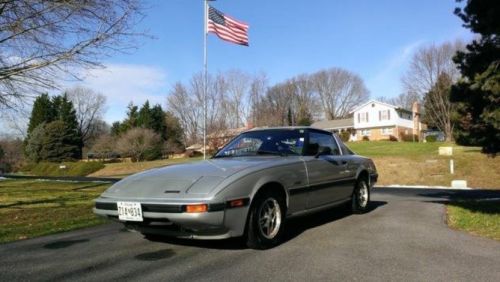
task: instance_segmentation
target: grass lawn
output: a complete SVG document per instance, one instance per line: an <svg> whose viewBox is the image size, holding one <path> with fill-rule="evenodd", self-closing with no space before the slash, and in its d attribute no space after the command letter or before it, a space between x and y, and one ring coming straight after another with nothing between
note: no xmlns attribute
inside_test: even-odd
<svg viewBox="0 0 500 282"><path fill-rule="evenodd" d="M92 214L93 200L111 185L107 183L46 181L36 180L1 180L0 185L0 243L35 237L100 224L107 221Z"/></svg>
<svg viewBox="0 0 500 282"><path fill-rule="evenodd" d="M491 158L481 153L479 147L464 147L449 143L436 142L432 143L375 141L368 142L351 142L346 144L358 154L373 158L379 172L379 180L378 184L383 185L397 184L406 185L428 185L451 186L451 181L457 179L466 180L469 187L477 188L496 189L500 189L500 158ZM453 146L453 156L438 156L438 148L441 146ZM452 175L449 170L449 162L452 158L454 162L455 173Z"/></svg>
<svg viewBox="0 0 500 282"><path fill-rule="evenodd" d="M203 159L200 157L195 158L187 158L167 159L134 163L130 162L126 162L114 163L105 164L104 168L93 173L88 176L94 177L115 177L119 178L125 176L152 168L159 167L186 162L190 162L199 160Z"/></svg>
<svg viewBox="0 0 500 282"><path fill-rule="evenodd" d="M500 241L500 200L494 201L460 201L449 204L447 208L447 221L450 226L456 229L463 230L471 233Z"/></svg>

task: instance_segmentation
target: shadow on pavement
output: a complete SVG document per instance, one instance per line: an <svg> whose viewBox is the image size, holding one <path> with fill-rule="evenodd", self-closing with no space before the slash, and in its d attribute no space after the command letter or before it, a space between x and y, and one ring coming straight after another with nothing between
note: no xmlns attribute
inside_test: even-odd
<svg viewBox="0 0 500 282"><path fill-rule="evenodd" d="M291 219L286 221L286 232L284 235L283 243L289 241L298 236L306 230L330 223L348 216L353 215L347 204L337 207L328 209L320 212ZM215 249L236 250L246 249L247 248L243 239L241 238L233 238L221 240L198 240L182 239L157 235L146 235L145 238L151 241L194 247ZM380 207L388 203L384 201L371 201L367 213L371 212Z"/></svg>
<svg viewBox="0 0 500 282"><path fill-rule="evenodd" d="M348 216L353 215L349 208L350 202L348 204L325 210L320 212L305 216L291 219L287 222L287 231L284 237L284 242L291 240L307 230L310 229L339 220ZM369 213L382 206L386 205L388 203L385 201L371 201L367 213Z"/></svg>
<svg viewBox="0 0 500 282"><path fill-rule="evenodd" d="M184 239L165 236L157 235L148 235L143 236L149 241L165 243L177 245L187 246L194 247L215 249L234 250L239 250L247 248L241 238L234 238L219 240L206 240Z"/></svg>
<svg viewBox="0 0 500 282"><path fill-rule="evenodd" d="M145 253L143 253L135 256L135 259L143 261L155 261L163 259L169 258L175 255L174 251L170 249L165 249L163 250L156 251Z"/></svg>
<svg viewBox="0 0 500 282"><path fill-rule="evenodd" d="M89 241L89 239L82 239L78 240L63 240L50 243L44 245L43 247L47 249L60 249L69 247L76 244L84 243Z"/></svg>

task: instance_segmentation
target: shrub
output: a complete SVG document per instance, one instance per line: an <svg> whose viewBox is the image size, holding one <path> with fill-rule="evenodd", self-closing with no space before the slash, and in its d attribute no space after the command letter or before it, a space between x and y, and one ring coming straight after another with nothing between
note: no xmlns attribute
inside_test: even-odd
<svg viewBox="0 0 500 282"><path fill-rule="evenodd" d="M363 136L362 139L364 141L370 141L369 137L367 136Z"/></svg>
<svg viewBox="0 0 500 282"><path fill-rule="evenodd" d="M395 137L396 136L391 135L389 137L389 141L393 141L394 142L399 140Z"/></svg>
<svg viewBox="0 0 500 282"><path fill-rule="evenodd" d="M409 142L414 142L412 141L418 142L419 140L418 135L412 134L402 134L401 139L402 141Z"/></svg>
<svg viewBox="0 0 500 282"><path fill-rule="evenodd" d="M203 153L199 151L189 150L187 150L186 152L185 150L184 157L190 158L203 156ZM207 156L209 152L207 149Z"/></svg>
<svg viewBox="0 0 500 282"><path fill-rule="evenodd" d="M42 162L38 163L31 163L24 166L21 171L28 174L39 176L85 176L104 168L104 164L101 162L67 162L59 163ZM60 166L65 166L65 168L60 168Z"/></svg>
<svg viewBox="0 0 500 282"><path fill-rule="evenodd" d="M346 131L342 131L344 132L341 132L339 136L342 141L344 142L348 142L350 138L350 132Z"/></svg>
<svg viewBox="0 0 500 282"><path fill-rule="evenodd" d="M426 142L436 142L437 140L437 136L435 135L429 135L425 137Z"/></svg>
<svg viewBox="0 0 500 282"><path fill-rule="evenodd" d="M102 161L116 158L118 154L116 152L116 140L110 135L105 134L99 137L96 141L94 145L91 150L91 153L88 154L87 157L90 158L100 159Z"/></svg>
<svg viewBox="0 0 500 282"><path fill-rule="evenodd" d="M160 136L150 129L140 128L134 128L129 130L124 134L120 138L117 143L117 148L122 157L130 157L133 162L148 160L153 160L161 157L162 149L162 144Z"/></svg>

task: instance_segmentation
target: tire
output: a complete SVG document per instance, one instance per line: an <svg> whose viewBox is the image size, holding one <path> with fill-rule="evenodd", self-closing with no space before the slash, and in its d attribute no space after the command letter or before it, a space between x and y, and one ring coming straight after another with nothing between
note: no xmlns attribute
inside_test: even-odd
<svg viewBox="0 0 500 282"><path fill-rule="evenodd" d="M356 182L352 197L352 212L356 214L360 214L365 213L368 209L370 201L370 190L367 182L363 179L358 179Z"/></svg>
<svg viewBox="0 0 500 282"><path fill-rule="evenodd" d="M277 193L265 192L257 195L252 204L249 213L249 217L247 223L246 244L249 248L262 250L271 248L277 245L281 242L284 232L286 210L285 199Z"/></svg>

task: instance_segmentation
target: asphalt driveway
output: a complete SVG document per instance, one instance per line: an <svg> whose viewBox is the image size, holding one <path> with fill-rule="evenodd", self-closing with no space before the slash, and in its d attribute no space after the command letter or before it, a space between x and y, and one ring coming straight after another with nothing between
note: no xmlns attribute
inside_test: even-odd
<svg viewBox="0 0 500 282"><path fill-rule="evenodd" d="M500 197L499 192L490 192L381 188L376 188L372 195L373 207L369 213L362 215L352 215L338 208L288 222L287 242L271 250L257 251L244 248L238 240L206 241L165 240L159 242L145 241L140 234L124 231L120 224L112 224L18 242L0 245L0 281L34 280L57 281L63 280L102 281L112 280L177 281L197 280L210 281L240 280L259 281L363 280L424 281L436 280L457 281L500 281L500 242L478 237L446 227L443 202L454 197Z"/></svg>

